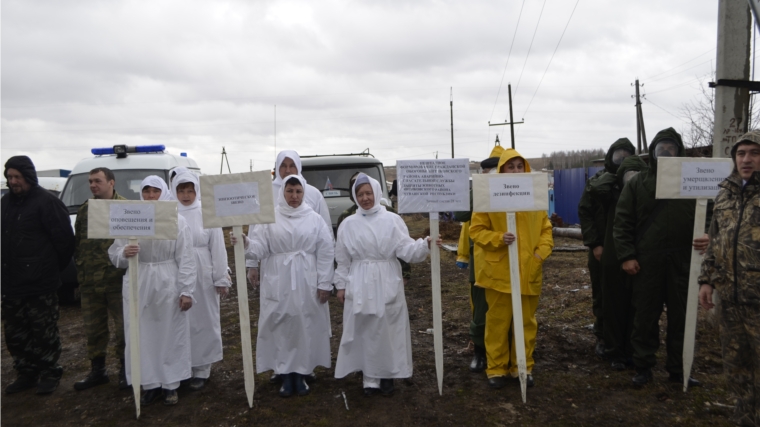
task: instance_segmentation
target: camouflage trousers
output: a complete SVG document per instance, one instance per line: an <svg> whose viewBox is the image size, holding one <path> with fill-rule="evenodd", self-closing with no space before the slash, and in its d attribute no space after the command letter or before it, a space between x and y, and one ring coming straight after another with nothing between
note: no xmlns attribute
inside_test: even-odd
<svg viewBox="0 0 760 427"><path fill-rule="evenodd" d="M729 393L737 400L732 421L739 425L746 426L754 426L760 424L760 307L753 305L738 305L725 300L721 301L720 330L724 368L727 378L727 386Z"/></svg>
<svg viewBox="0 0 760 427"><path fill-rule="evenodd" d="M122 291L116 292L81 292L81 306L84 326L87 338L87 355L89 359L106 356L110 336L109 327L109 314L113 321L114 335L116 340L115 349L116 356L120 359L125 358L125 348Z"/></svg>
<svg viewBox="0 0 760 427"><path fill-rule="evenodd" d="M19 375L34 377L39 376L43 379L58 379L62 376L63 370L57 363L62 350L57 323L59 316L58 298L57 291L43 295L13 299L9 298L3 299L1 307L5 338L7 347L14 361L14 368Z"/></svg>

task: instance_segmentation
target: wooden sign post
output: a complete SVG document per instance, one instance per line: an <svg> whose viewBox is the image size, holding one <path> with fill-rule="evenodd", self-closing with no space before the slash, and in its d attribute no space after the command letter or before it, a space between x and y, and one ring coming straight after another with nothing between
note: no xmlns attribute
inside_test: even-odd
<svg viewBox="0 0 760 427"><path fill-rule="evenodd" d="M656 199L696 199L696 206L693 233L694 238L703 236L706 217L707 201L716 197L719 190L718 185L730 175L733 168L732 159L714 158L673 158L665 157L658 160ZM688 388L688 383L693 363L697 317L699 287L697 280L699 275L703 256L696 250L692 249L689 278L683 351L683 361L684 393Z"/></svg>
<svg viewBox="0 0 760 427"><path fill-rule="evenodd" d="M428 213L430 220L432 295L433 307L433 323L436 370L439 392L442 396L443 374L442 311L441 305L440 252L435 243L439 236L439 212L460 211L469 211L469 159L448 159L442 160L432 159L430 160L413 160L397 161L398 197L399 213Z"/></svg>
<svg viewBox="0 0 760 427"><path fill-rule="evenodd" d="M245 386L249 407L252 407L255 387L249 308L245 266L244 245L242 226L252 224L275 223L271 175L269 171L218 175L204 175L200 176L203 223L204 228L218 228L232 226L234 234L239 238L234 248L242 350Z"/></svg>
<svg viewBox="0 0 760 427"><path fill-rule="evenodd" d="M546 211L548 207L548 176L544 173L498 173L500 174L473 175L473 212L506 212L507 231L517 236L515 242L508 247L513 315L513 331L515 343L519 377L523 402L526 403L527 371L521 296L521 277L518 253L518 244L520 237L517 232L515 212L526 211Z"/></svg>
<svg viewBox="0 0 760 427"><path fill-rule="evenodd" d="M129 245L136 245L139 239L176 240L178 233L178 222L177 202L161 201L137 201L92 199L87 202L89 206L88 225L88 239L129 239ZM130 375L136 408L136 418L140 417L140 396L141 378L140 345L139 289L138 278L139 254L128 259L129 282L130 362Z"/></svg>

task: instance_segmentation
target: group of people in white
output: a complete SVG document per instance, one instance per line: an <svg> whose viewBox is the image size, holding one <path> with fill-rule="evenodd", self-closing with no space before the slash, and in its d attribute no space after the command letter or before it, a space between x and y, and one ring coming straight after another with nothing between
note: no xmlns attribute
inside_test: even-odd
<svg viewBox="0 0 760 427"><path fill-rule="evenodd" d="M300 174L300 158L295 151L282 151L277 158L273 186L275 201L275 223L250 226L248 235L229 237L233 246L243 239L247 263L260 278L260 305L256 351L257 372L274 371L273 380L281 381L280 397L309 394L308 382L317 366L331 367L330 339L332 335L328 300L335 286L338 300L344 305L343 330L335 370L336 379L354 372L362 371L364 393L391 395L394 390L393 378L409 378L412 374L412 358L409 320L399 259L409 262L422 262L429 254L430 238L412 240L403 219L381 207L381 183L364 174L359 174L351 191L358 206L357 214L344 220L334 240L326 204L319 190L309 185ZM116 240L109 250L111 261L117 267L126 268L130 257L139 257L139 279L141 382L144 392L140 404L147 405L163 397L166 404L177 403L177 389L182 381L189 381L192 388L201 388L209 378L212 364L222 360L220 297L227 295L230 286L224 237L221 229L203 229L199 180L193 172L180 169L171 172L171 192L161 177L149 176L141 184L141 200L177 200L179 213L177 240L145 240L130 246L126 240ZM129 340L129 277L126 273L123 288L127 361L134 347ZM132 371L127 363L127 383L132 384Z"/></svg>

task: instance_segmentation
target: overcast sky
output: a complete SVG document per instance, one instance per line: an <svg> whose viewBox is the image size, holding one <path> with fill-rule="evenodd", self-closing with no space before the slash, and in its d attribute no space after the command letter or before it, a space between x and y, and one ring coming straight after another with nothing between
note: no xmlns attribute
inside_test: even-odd
<svg viewBox="0 0 760 427"><path fill-rule="evenodd" d="M453 87L455 155L479 161L488 156L497 132L504 146L509 144L509 128L487 126L508 119L507 83L512 82L515 121L526 120L516 131L516 148L527 158L558 150L607 147L620 136L635 140L634 80L640 77L646 97L643 107L648 139L666 126L685 131L687 123L680 117L681 106L699 96L699 85L709 81L716 57L717 0L578 0L567 0L457 1L339 0L303 1L2 1L2 128L1 155L3 164L12 155L28 154L39 169L71 169L78 160L89 156L91 147L164 143L171 152L187 152L206 173L218 173L222 147L226 147L233 172L265 169L273 167L276 150L294 149L303 155L359 152L367 148L387 165L401 159L451 157L449 97Z"/></svg>

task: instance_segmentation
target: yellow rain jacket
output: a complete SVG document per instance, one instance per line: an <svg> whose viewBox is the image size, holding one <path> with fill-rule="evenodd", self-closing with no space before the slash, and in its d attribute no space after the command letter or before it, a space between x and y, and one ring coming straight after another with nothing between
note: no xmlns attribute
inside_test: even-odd
<svg viewBox="0 0 760 427"><path fill-rule="evenodd" d="M508 252L508 247L503 241L503 235L507 230L505 213L480 213L474 212L472 216L469 232L474 245L475 278L478 286L504 293L511 293L510 270ZM516 212L516 217L518 253L521 277L521 295L540 295L542 284L542 263L551 254L553 246L552 227L546 211L537 212ZM499 159L498 170L512 158L521 157L515 149L506 149ZM530 166L524 158L526 172L531 172ZM541 258L540 262L533 254L538 254Z"/></svg>

